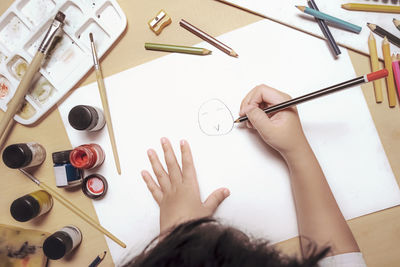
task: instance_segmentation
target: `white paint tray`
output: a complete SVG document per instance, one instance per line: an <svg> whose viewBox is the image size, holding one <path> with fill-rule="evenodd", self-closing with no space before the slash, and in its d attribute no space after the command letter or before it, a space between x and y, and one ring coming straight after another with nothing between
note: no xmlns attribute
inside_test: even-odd
<svg viewBox="0 0 400 267"><path fill-rule="evenodd" d="M118 4L115 0L16 0L0 18L0 108L6 111L8 103L13 96L23 75L24 71L33 58L48 28L58 11L63 12L66 16L61 37L33 81L30 91L25 98L25 102L20 111L14 118L19 123L28 125L34 123L65 95L93 66L93 61L90 46L89 33L92 32L99 57L103 56L125 29L127 24L126 17Z"/></svg>

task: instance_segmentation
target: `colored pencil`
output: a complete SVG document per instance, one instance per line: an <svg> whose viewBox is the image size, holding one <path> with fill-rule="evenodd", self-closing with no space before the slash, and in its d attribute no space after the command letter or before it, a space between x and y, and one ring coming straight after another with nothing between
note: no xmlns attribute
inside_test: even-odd
<svg viewBox="0 0 400 267"><path fill-rule="evenodd" d="M97 256L88 267L97 267L105 257L105 256L107 252L105 250L102 254Z"/></svg>
<svg viewBox="0 0 400 267"><path fill-rule="evenodd" d="M313 16L320 19L331 22L343 28L353 32L357 33L361 32L362 28L359 26L343 20L327 14L316 10L314 9L303 6L296 6L299 10L305 13Z"/></svg>
<svg viewBox="0 0 400 267"><path fill-rule="evenodd" d="M104 83L103 78L101 67L99 63L95 46L92 33L89 34L91 45L92 55L93 57L94 65L98 87L102 103L105 118L111 144L115 163L118 174L121 174L121 170L119 158L114 134L109 106Z"/></svg>
<svg viewBox="0 0 400 267"><path fill-rule="evenodd" d="M19 169L24 175L36 184L41 188L46 191L67 208L90 225L108 237L122 247L126 249L126 245L116 237L107 230L100 225L93 219L88 215L60 194L49 186L43 182L42 182L32 175L23 169Z"/></svg>
<svg viewBox="0 0 400 267"><path fill-rule="evenodd" d="M396 56L394 55L392 55L392 62L393 72L396 84L397 92L397 94L400 100L400 63Z"/></svg>
<svg viewBox="0 0 400 267"><path fill-rule="evenodd" d="M323 34L328 41L328 43L331 49L336 56L337 56L342 53L341 52L337 44L328 27L324 20L317 18L315 18ZM319 10L314 0L308 0L308 3L309 7L319 11Z"/></svg>
<svg viewBox="0 0 400 267"><path fill-rule="evenodd" d="M398 20L394 18L393 17L393 22L397 29L400 30L400 20Z"/></svg>
<svg viewBox="0 0 400 267"><path fill-rule="evenodd" d="M191 54L200 55L206 55L211 54L211 51L207 49L203 48L195 47L183 46L166 44L150 43L145 43L145 49L148 50L164 51L169 52L174 52Z"/></svg>
<svg viewBox="0 0 400 267"><path fill-rule="evenodd" d="M397 46L400 47L400 39L384 29L375 24L369 23L367 23L367 25L373 32L377 34L383 38L386 36L388 40L388 41Z"/></svg>
<svg viewBox="0 0 400 267"><path fill-rule="evenodd" d="M386 77L388 75L388 71L385 68L376 72L373 72L341 83L307 94L273 106L262 109L266 114L271 113L277 112L288 108L292 106L300 104L323 96L340 91L341 90L360 84L372 81ZM247 116L241 116L233 122L237 123L242 122L248 120Z"/></svg>
<svg viewBox="0 0 400 267"><path fill-rule="evenodd" d="M345 4L343 4L342 7L344 9L354 11L360 11L377 12L396 13L400 13L400 6L381 5L371 4L350 3L349 3Z"/></svg>
<svg viewBox="0 0 400 267"><path fill-rule="evenodd" d="M231 48L201 30L197 28L188 22L183 19L181 19L180 23L179 21L180 26L184 28L195 35L208 42L209 43L222 51L227 54L234 57L238 57L238 54Z"/></svg>
<svg viewBox="0 0 400 267"><path fill-rule="evenodd" d="M388 98L390 107L395 107L396 105L396 93L394 80L392 67L392 63L389 43L386 37L383 40L382 45L382 49L384 60L385 67L388 71L388 75L386 79L387 89Z"/></svg>
<svg viewBox="0 0 400 267"><path fill-rule="evenodd" d="M372 71L378 71L379 69L379 60L377 54L376 40L375 39L372 32L371 32L368 40L368 44L370 55L371 67ZM381 80L377 80L373 81L375 96L376 103L381 103L383 100L382 87Z"/></svg>

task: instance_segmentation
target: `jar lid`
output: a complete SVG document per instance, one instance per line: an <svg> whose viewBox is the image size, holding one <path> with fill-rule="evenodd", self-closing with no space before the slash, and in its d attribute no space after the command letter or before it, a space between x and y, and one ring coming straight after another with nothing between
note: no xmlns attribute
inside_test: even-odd
<svg viewBox="0 0 400 267"><path fill-rule="evenodd" d="M57 231L46 239L43 244L43 251L45 255L49 258L53 260L57 260L61 258L65 255L71 250L72 246L72 240L70 236L66 233L62 231Z"/></svg>
<svg viewBox="0 0 400 267"><path fill-rule="evenodd" d="M100 199L106 195L108 189L108 185L107 181L102 175L98 174L92 174L84 178L82 185L82 190L84 194L88 197L92 199Z"/></svg>
<svg viewBox="0 0 400 267"><path fill-rule="evenodd" d="M13 218L18 221L21 222L25 222L35 217L39 214L40 210L40 206L37 200L31 196L30 195L26 195L13 201L10 208L10 212Z"/></svg>
<svg viewBox="0 0 400 267"><path fill-rule="evenodd" d="M2 157L5 164L7 167L15 169L22 168L28 165L32 161L32 157L33 157L31 149L29 148L27 144L22 143L20 144L14 144L7 147L3 152Z"/></svg>
<svg viewBox="0 0 400 267"><path fill-rule="evenodd" d="M97 116L96 110L93 107L84 105L78 105L71 109L68 116L68 120L71 126L77 130L88 130L92 129L95 125L97 123L95 119Z"/></svg>
<svg viewBox="0 0 400 267"><path fill-rule="evenodd" d="M71 150L64 150L66 151L61 151L52 153L52 157L54 165L55 164L66 164L70 162L69 156L70 157Z"/></svg>

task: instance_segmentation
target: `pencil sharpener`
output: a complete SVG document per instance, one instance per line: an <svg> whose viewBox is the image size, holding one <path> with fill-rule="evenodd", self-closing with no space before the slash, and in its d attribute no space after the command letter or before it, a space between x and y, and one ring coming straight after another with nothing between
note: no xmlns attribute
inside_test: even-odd
<svg viewBox="0 0 400 267"><path fill-rule="evenodd" d="M159 35L165 27L171 24L172 20L170 16L163 10L160 10L157 15L148 22L148 24L151 30L157 35Z"/></svg>

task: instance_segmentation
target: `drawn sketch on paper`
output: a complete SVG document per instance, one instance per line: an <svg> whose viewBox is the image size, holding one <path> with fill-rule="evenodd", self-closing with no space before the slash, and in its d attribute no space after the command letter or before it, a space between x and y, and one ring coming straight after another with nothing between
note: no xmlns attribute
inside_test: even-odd
<svg viewBox="0 0 400 267"><path fill-rule="evenodd" d="M200 107L198 113L198 120L201 131L207 135L211 136L224 135L229 133L233 129L234 121L232 114L228 107L219 99L212 99L203 103Z"/></svg>

